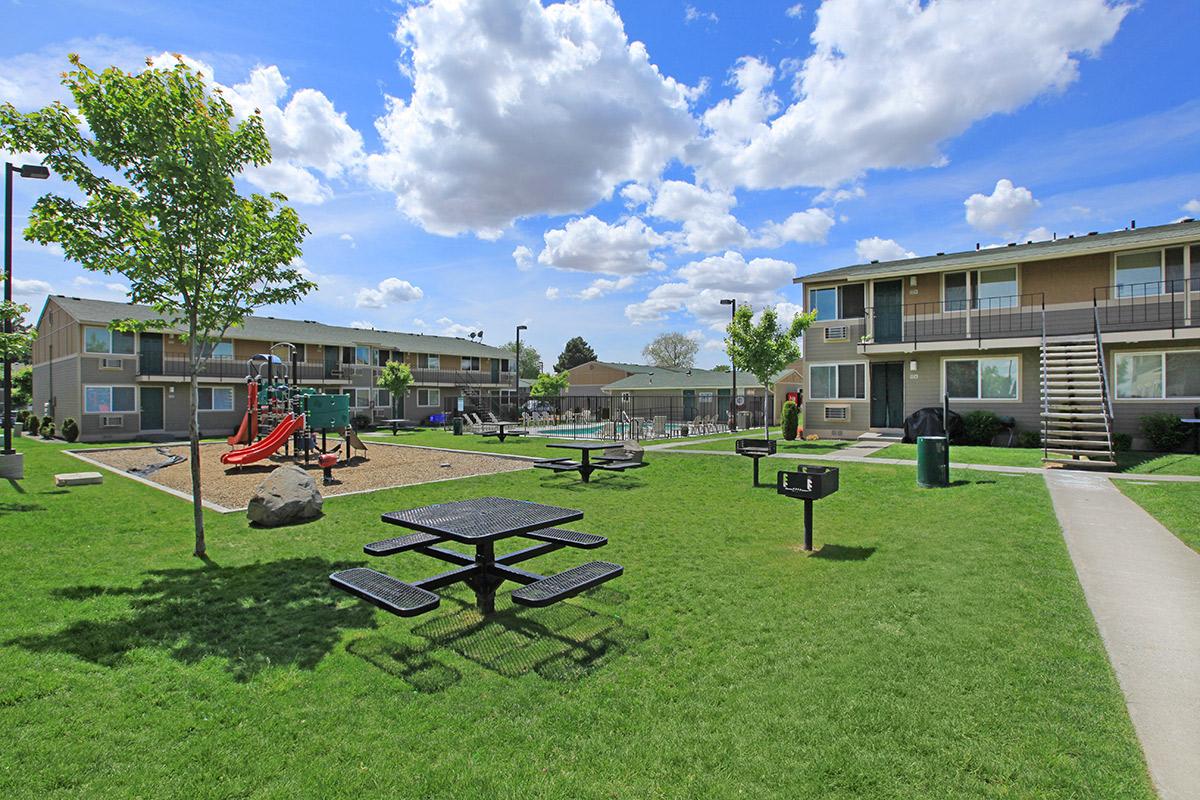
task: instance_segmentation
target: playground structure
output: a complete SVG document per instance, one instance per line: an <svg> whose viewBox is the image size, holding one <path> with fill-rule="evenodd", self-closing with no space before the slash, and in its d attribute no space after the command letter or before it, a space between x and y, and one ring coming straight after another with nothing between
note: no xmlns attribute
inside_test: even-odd
<svg viewBox="0 0 1200 800"><path fill-rule="evenodd" d="M337 433L346 446L345 460L349 461L355 449L365 452L366 448L350 424L349 396L341 394L322 394L311 388L299 388L289 377L298 374L296 348L291 343L278 343L269 352L252 356L247 362L247 408L238 430L226 440L233 449L221 455L220 463L236 468L266 459L283 450L284 455L294 454L307 465L315 452L319 457L319 464L326 472L327 483L331 478L329 471L338 458L328 459L341 449L340 443L331 452L327 439L329 432ZM290 365L273 353L278 347L290 350Z"/></svg>

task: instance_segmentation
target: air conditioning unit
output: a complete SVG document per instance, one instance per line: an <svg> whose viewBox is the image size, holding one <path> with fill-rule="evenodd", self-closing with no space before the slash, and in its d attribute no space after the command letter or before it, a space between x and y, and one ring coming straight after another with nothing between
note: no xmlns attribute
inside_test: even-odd
<svg viewBox="0 0 1200 800"><path fill-rule="evenodd" d="M101 361L100 368L103 369L119 370L123 369L123 359L115 358L103 358Z"/></svg>
<svg viewBox="0 0 1200 800"><path fill-rule="evenodd" d="M101 420L101 427L106 428L120 428L124 426L123 416L115 415L117 416L103 416Z"/></svg>
<svg viewBox="0 0 1200 800"><path fill-rule="evenodd" d="M828 326L824 328L824 341L845 341L848 337L848 326L844 325L839 325L835 326Z"/></svg>
<svg viewBox="0 0 1200 800"><path fill-rule="evenodd" d="M841 421L848 420L850 416L850 409L849 405L824 405L824 420L837 420Z"/></svg>

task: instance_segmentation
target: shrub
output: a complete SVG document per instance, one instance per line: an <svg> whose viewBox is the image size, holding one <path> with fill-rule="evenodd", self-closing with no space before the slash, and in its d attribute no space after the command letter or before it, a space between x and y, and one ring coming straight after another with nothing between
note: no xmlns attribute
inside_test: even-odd
<svg viewBox="0 0 1200 800"><path fill-rule="evenodd" d="M783 436L785 440L791 441L797 438L799 423L799 410L797 405L794 401L788 400L782 405L782 426Z"/></svg>
<svg viewBox="0 0 1200 800"><path fill-rule="evenodd" d="M55 435L55 425L49 416L43 422L40 428L40 435L45 439L53 439Z"/></svg>
<svg viewBox="0 0 1200 800"><path fill-rule="evenodd" d="M1141 430L1153 449L1160 452L1172 452L1185 442L1189 433L1177 415L1162 412L1145 415L1140 420Z"/></svg>
<svg viewBox="0 0 1200 800"><path fill-rule="evenodd" d="M1042 439L1040 431L1028 430L1018 432L1017 440L1018 446L1024 448L1042 448Z"/></svg>
<svg viewBox="0 0 1200 800"><path fill-rule="evenodd" d="M977 445L990 445L992 440L1002 427L998 417L994 412L983 410L978 410L967 413L963 418L964 426L964 434L968 444Z"/></svg>
<svg viewBox="0 0 1200 800"><path fill-rule="evenodd" d="M43 423L43 420L36 414L31 413L28 417L25 430L32 435L36 435L39 433Z"/></svg>
<svg viewBox="0 0 1200 800"><path fill-rule="evenodd" d="M61 432L63 437L69 444L77 441L79 434L79 428L77 422L72 418L68 418L63 422Z"/></svg>
<svg viewBox="0 0 1200 800"><path fill-rule="evenodd" d="M1132 449L1132 435L1125 433L1117 433L1112 436L1113 449L1117 452L1126 452Z"/></svg>

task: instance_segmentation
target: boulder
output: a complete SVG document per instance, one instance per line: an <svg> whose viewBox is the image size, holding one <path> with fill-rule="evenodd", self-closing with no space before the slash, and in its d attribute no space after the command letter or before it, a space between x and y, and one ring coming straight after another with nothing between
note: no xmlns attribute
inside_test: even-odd
<svg viewBox="0 0 1200 800"><path fill-rule="evenodd" d="M285 465L273 470L258 487L247 508L247 516L250 522L267 527L274 527L312 519L321 516L323 499L312 476L296 465Z"/></svg>

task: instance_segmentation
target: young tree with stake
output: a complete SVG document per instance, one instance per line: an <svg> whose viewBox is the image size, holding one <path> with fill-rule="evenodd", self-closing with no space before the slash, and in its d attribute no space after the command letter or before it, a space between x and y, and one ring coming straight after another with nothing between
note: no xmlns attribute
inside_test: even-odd
<svg viewBox="0 0 1200 800"><path fill-rule="evenodd" d="M136 75L111 67L97 74L71 55L72 68L62 77L79 113L60 103L22 115L10 103L0 107L0 145L10 150L40 153L54 174L77 187L86 199L82 202L51 194L37 200L25 236L34 242L61 244L66 257L93 271L125 276L131 301L153 307L159 318L151 321L120 320L112 326L126 331L165 330L178 333L188 346L190 458L196 557L206 557L200 471L197 374L215 343L259 306L294 303L315 287L294 265L307 230L282 194L241 196L233 182L246 166L270 162L270 146L259 113L236 123L231 106L179 57L169 69L152 66Z"/></svg>
<svg viewBox="0 0 1200 800"><path fill-rule="evenodd" d="M390 360L385 364L377 381L377 386L387 389L391 398L393 417L400 417L402 412L397 409L403 409L403 401L407 396L414 380L410 366L406 363Z"/></svg>
<svg viewBox="0 0 1200 800"><path fill-rule="evenodd" d="M762 311L759 322L755 325L753 311L749 305L738 306L732 322L728 325L725 341L727 352L732 362L738 369L755 376L768 394L772 391L771 378L800 357L801 353L797 340L816 318L815 312L796 315L786 328L780 325L776 312L770 306ZM764 424L765 436L769 439L769 417L770 401L764 402Z"/></svg>

